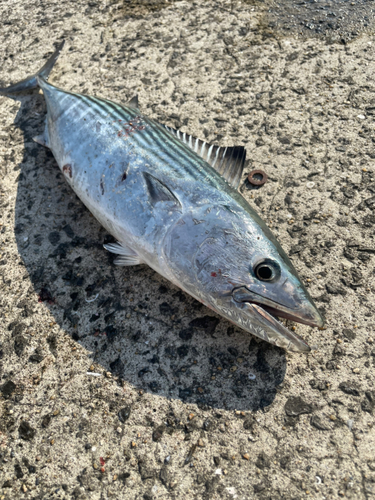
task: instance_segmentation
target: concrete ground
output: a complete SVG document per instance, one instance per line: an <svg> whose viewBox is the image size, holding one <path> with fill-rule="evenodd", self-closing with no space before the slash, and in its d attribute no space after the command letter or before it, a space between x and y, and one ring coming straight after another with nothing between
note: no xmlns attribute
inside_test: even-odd
<svg viewBox="0 0 375 500"><path fill-rule="evenodd" d="M195 2L186 1L42 2L4 0L0 7L0 37L1 85L16 82L37 69L61 39L67 42L49 81L63 88L125 102L138 93L141 111L161 122L220 145L246 145L248 161L240 190L274 231L328 322L324 331L296 324L296 331L316 348L308 356L285 352L260 341L218 317L145 266L119 269L101 245L109 238L64 181L50 152L31 140L43 130L44 102L41 93L0 100L0 378L0 499L296 499L372 499L375 495L374 367L375 363L374 305L375 115L374 57L375 45L369 26L346 39L337 27L333 37L308 29L275 30L277 11L264 2L219 0ZM262 188L251 189L245 174L260 167L270 178Z"/></svg>

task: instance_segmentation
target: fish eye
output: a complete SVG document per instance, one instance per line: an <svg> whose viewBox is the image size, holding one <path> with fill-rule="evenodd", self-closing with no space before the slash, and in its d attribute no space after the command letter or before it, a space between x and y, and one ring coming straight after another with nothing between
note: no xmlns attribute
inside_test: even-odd
<svg viewBox="0 0 375 500"><path fill-rule="evenodd" d="M268 282L272 282L277 280L280 276L280 267L278 263L269 259L265 259L260 262L255 266L253 270L255 275L258 280Z"/></svg>

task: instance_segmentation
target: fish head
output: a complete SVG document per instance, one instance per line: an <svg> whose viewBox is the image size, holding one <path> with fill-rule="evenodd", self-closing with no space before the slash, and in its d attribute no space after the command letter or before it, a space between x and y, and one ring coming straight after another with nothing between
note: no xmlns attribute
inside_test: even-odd
<svg viewBox="0 0 375 500"><path fill-rule="evenodd" d="M255 212L244 211L234 207L221 205L216 207L203 207L198 210L184 215L169 234L166 249L166 257L176 279L175 282L209 307L244 329L273 344L295 351L310 351L306 342L279 322L275 315L312 326L322 327L325 323L323 319L289 259L271 232Z"/></svg>

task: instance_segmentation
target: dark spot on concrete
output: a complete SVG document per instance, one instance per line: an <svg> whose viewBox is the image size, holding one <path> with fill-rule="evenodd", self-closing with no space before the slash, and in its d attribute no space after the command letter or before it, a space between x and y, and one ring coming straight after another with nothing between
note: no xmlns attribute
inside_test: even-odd
<svg viewBox="0 0 375 500"><path fill-rule="evenodd" d="M255 417L250 415L251 416L247 416L243 422L243 426L245 430L252 430L254 427L256 423L256 421Z"/></svg>
<svg viewBox="0 0 375 500"><path fill-rule="evenodd" d="M190 328L182 330L179 334L179 337L183 340L188 341L186 340L191 340L193 336L194 332L195 331L191 328Z"/></svg>
<svg viewBox="0 0 375 500"><path fill-rule="evenodd" d="M124 406L118 413L118 417L121 422L124 423L129 419L131 412L131 406Z"/></svg>
<svg viewBox="0 0 375 500"><path fill-rule="evenodd" d="M1 391L3 395L5 398L9 398L12 395L16 388L16 384L13 382L9 380L1 387Z"/></svg>
<svg viewBox="0 0 375 500"><path fill-rule="evenodd" d="M22 357L21 356L28 342L26 338L25 337L21 335L17 335L14 340L14 350L18 357Z"/></svg>
<svg viewBox="0 0 375 500"><path fill-rule="evenodd" d="M165 425L159 425L154 431L152 435L152 437L153 441L157 442L160 441L163 434L165 430Z"/></svg>
<svg viewBox="0 0 375 500"><path fill-rule="evenodd" d="M319 430L326 431L331 430L331 427L328 422L324 422L320 416L314 415L313 417L312 415L310 422L312 426Z"/></svg>
<svg viewBox="0 0 375 500"><path fill-rule="evenodd" d="M147 373L151 372L151 371L149 367L144 367L144 368L138 371L138 377L141 378Z"/></svg>
<svg viewBox="0 0 375 500"><path fill-rule="evenodd" d="M70 178L72 178L72 166L71 164L67 164L62 167L62 172Z"/></svg>
<svg viewBox="0 0 375 500"><path fill-rule="evenodd" d="M30 355L29 360L29 362L34 363L40 363L44 358L44 357L41 351L37 348L34 352L34 353Z"/></svg>
<svg viewBox="0 0 375 500"><path fill-rule="evenodd" d="M73 238L74 237L74 233L70 225L65 225L62 229L66 234L69 238Z"/></svg>
<svg viewBox="0 0 375 500"><path fill-rule="evenodd" d="M215 331L216 328L220 321L218 318L209 316L204 316L204 317L193 319L189 324L190 327L205 329L208 333L212 335Z"/></svg>
<svg viewBox="0 0 375 500"><path fill-rule="evenodd" d="M36 432L27 421L21 421L20 425L18 430L20 438L29 441L33 439L36 433Z"/></svg>
<svg viewBox="0 0 375 500"><path fill-rule="evenodd" d="M48 414L44 416L41 423L42 428L47 428L49 425L51 421L51 416L52 415Z"/></svg>
<svg viewBox="0 0 375 500"><path fill-rule="evenodd" d="M259 454L257 460L255 464L259 469L262 469L269 468L271 463L269 457L263 452Z"/></svg>
<svg viewBox="0 0 375 500"><path fill-rule="evenodd" d="M183 345L177 348L177 353L180 358L183 358L187 356L189 351L189 346L187 345Z"/></svg>
<svg viewBox="0 0 375 500"><path fill-rule="evenodd" d="M19 479L21 479L24 475L24 474L20 465L19 464L15 464L14 468L16 477Z"/></svg>
<svg viewBox="0 0 375 500"><path fill-rule="evenodd" d="M345 393L349 395L358 396L360 396L360 394L358 386L356 384L349 381L345 381L347 382L341 382L339 385L339 389L340 389Z"/></svg>
<svg viewBox="0 0 375 500"><path fill-rule="evenodd" d="M313 406L307 403L300 397L290 397L286 403L284 408L287 415L293 417L298 415L311 413L313 410Z"/></svg>
<svg viewBox="0 0 375 500"><path fill-rule="evenodd" d="M203 424L203 428L206 432L210 432L214 430L216 426L215 422L211 419L206 419Z"/></svg>
<svg viewBox="0 0 375 500"><path fill-rule="evenodd" d="M52 296L51 292L45 287L43 287L40 292L38 300L38 302L48 302L49 304L53 304L55 303L55 299Z"/></svg>
<svg viewBox="0 0 375 500"><path fill-rule="evenodd" d="M8 325L8 330L12 332L12 337L14 337L22 333L26 327L27 326L23 323L13 322Z"/></svg>
<svg viewBox="0 0 375 500"><path fill-rule="evenodd" d="M354 340L356 337L356 332L350 329L343 329L342 334L349 340Z"/></svg>
<svg viewBox="0 0 375 500"><path fill-rule="evenodd" d="M60 240L60 233L56 231L51 231L53 232L49 233L48 238L50 242L52 245L56 245Z"/></svg>
<svg viewBox="0 0 375 500"><path fill-rule="evenodd" d="M110 368L113 374L120 375L123 373L124 368L124 364L120 358L119 356L116 360L111 363L110 364Z"/></svg>

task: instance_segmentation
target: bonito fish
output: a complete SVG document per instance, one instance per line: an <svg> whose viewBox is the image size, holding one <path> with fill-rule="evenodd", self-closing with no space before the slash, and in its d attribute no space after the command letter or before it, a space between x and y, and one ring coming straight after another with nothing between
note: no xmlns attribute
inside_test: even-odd
<svg viewBox="0 0 375 500"><path fill-rule="evenodd" d="M51 150L67 182L94 216L119 243L103 245L106 249L118 255L115 264L126 266L144 263L216 312L250 333L278 346L295 351L310 351L307 343L277 320L275 315L313 326L323 327L323 319L302 283L289 259L267 226L237 190L242 174L245 157L244 147L219 147L159 124L140 113L136 97L123 106L109 100L78 94L60 89L47 82L49 74L63 46L63 42L39 72L1 91L5 95L40 87L43 92L47 107L45 132L34 139Z"/></svg>

